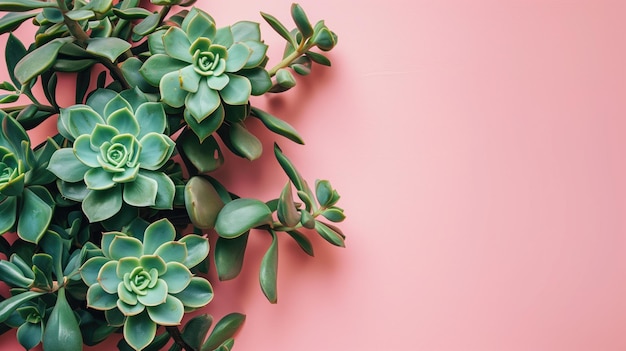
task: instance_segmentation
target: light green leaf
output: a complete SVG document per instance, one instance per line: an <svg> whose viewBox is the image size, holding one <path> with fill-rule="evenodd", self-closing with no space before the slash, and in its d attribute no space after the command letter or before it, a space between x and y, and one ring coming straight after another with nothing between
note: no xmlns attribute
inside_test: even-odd
<svg viewBox="0 0 626 351"><path fill-rule="evenodd" d="M239 105L247 103L249 98L251 94L252 87L250 81L245 77L238 75L227 73L229 79L229 83L220 91L220 95L224 101L228 104L233 105Z"/></svg>
<svg viewBox="0 0 626 351"><path fill-rule="evenodd" d="M192 63L193 61L192 55L188 52L191 44L187 36L183 30L177 27L171 27L165 34L163 37L164 51L170 56L174 58L185 62Z"/></svg>
<svg viewBox="0 0 626 351"><path fill-rule="evenodd" d="M28 288L30 284L32 284L33 280L24 276L19 267L10 261L2 260L0 263L0 274L2 281L9 285L11 287L15 287Z"/></svg>
<svg viewBox="0 0 626 351"><path fill-rule="evenodd" d="M89 287L86 297L88 303L88 307L93 308L97 310L108 310L116 307L116 305L118 298L117 294L110 294L103 289L99 284L94 284Z"/></svg>
<svg viewBox="0 0 626 351"><path fill-rule="evenodd" d="M255 199L247 198L240 198L232 201L226 204L219 213L216 220L215 229L220 236L227 238L234 238L241 235L251 229L260 225L272 223L272 217L271 212L265 203Z"/></svg>
<svg viewBox="0 0 626 351"><path fill-rule="evenodd" d="M36 49L25 56L15 67L15 76L22 84L26 83L51 67L54 63L58 53L62 46L74 39L70 37L68 38L58 38L51 41ZM0 2L0 10L2 4Z"/></svg>
<svg viewBox="0 0 626 351"><path fill-rule="evenodd" d="M152 223L145 229L143 243L143 253L147 255L153 254L158 247L167 242L172 241L175 239L176 232L174 226L166 219L162 219Z"/></svg>
<svg viewBox="0 0 626 351"><path fill-rule="evenodd" d="M145 18L132 29L134 33L140 36L144 36L154 31L158 27L161 17L159 13L153 13Z"/></svg>
<svg viewBox="0 0 626 351"><path fill-rule="evenodd" d="M159 86L159 83L162 77L168 73L181 69L189 65L189 63L172 58L164 54L156 54L147 59L140 70L140 72L148 82L154 86Z"/></svg>
<svg viewBox="0 0 626 351"><path fill-rule="evenodd" d="M140 127L140 131L137 137L140 139L147 134L152 132L157 133L162 133L165 131L167 123L166 115L162 104L155 102L148 102L140 105L135 112L135 118Z"/></svg>
<svg viewBox="0 0 626 351"><path fill-rule="evenodd" d="M237 43L228 48L228 54L226 62L226 72L236 72L243 68L252 54L252 50L246 45L242 43Z"/></svg>
<svg viewBox="0 0 626 351"><path fill-rule="evenodd" d="M191 279L192 275L188 268L181 263L177 262L168 262L166 265L166 272L158 277L164 280L167 285L169 294L173 294L178 293L185 289L189 283Z"/></svg>
<svg viewBox="0 0 626 351"><path fill-rule="evenodd" d="M168 326L179 325L181 321L184 314L184 307L181 301L175 297L168 295L164 303L154 306L148 306L146 309L151 319L158 324Z"/></svg>
<svg viewBox="0 0 626 351"><path fill-rule="evenodd" d="M157 326L150 318L147 312L132 316L127 317L123 330L124 338L128 344L136 350L140 350L149 345L156 335Z"/></svg>
<svg viewBox="0 0 626 351"><path fill-rule="evenodd" d="M200 81L197 93L188 93L185 101L185 105L197 122L201 122L212 114L221 104L220 98L217 92L211 89L205 81Z"/></svg>
<svg viewBox="0 0 626 351"><path fill-rule="evenodd" d="M170 262L184 262L187 256L187 249L185 244L180 242L166 242L157 248L154 254L160 257L167 263Z"/></svg>
<svg viewBox="0 0 626 351"><path fill-rule="evenodd" d="M207 256L209 252L209 243L207 238L198 235L192 234L188 234L179 240L180 243L185 243L187 250L187 255L186 259L182 263L188 268L192 268L196 266L202 262Z"/></svg>
<svg viewBox="0 0 626 351"><path fill-rule="evenodd" d="M143 246L141 242L137 239L132 237L124 236L116 236L111 242L109 251L112 259L117 260L121 260L122 258L133 257L140 258L143 254Z"/></svg>
<svg viewBox="0 0 626 351"><path fill-rule="evenodd" d="M109 261L109 259L105 257L97 256L98 257L93 257L88 260L82 265L80 269L80 273L81 277L87 286L90 286L97 283L97 279L99 272L103 265Z"/></svg>
<svg viewBox="0 0 626 351"><path fill-rule="evenodd" d="M209 38L210 39L214 38L216 31L215 23L209 15L203 12L196 9L196 14L194 15L189 14L183 23L182 27L186 32L191 43L192 42L201 37Z"/></svg>
<svg viewBox="0 0 626 351"><path fill-rule="evenodd" d="M190 128L198 137L202 141L206 140L210 135L219 129L222 124L224 120L225 115L225 111L221 103L218 107L209 117L205 118L202 122L198 122L191 114L187 108L184 112L184 117L185 121Z"/></svg>
<svg viewBox="0 0 626 351"><path fill-rule="evenodd" d="M162 167L172 154L174 150L175 143L167 136L153 132L151 132L141 138L140 143L142 146L138 161L143 169L156 170Z"/></svg>
<svg viewBox="0 0 626 351"><path fill-rule="evenodd" d="M168 295L168 290L167 285L162 279L158 279L156 285L150 289L147 289L147 295L137 295L138 301L145 306L156 306L164 303Z"/></svg>
<svg viewBox="0 0 626 351"><path fill-rule="evenodd" d="M125 202L133 206L140 207L153 206L156 202L156 198L158 190L158 184L155 180L140 173L134 181L124 184L123 196L124 202Z"/></svg>
<svg viewBox="0 0 626 351"><path fill-rule="evenodd" d="M157 185L157 190L154 205L150 206L151 208L156 209L164 209L162 210L172 209L173 203L176 194L176 188L174 183L171 178L162 172L145 170L140 170L139 174L151 179L155 181Z"/></svg>
<svg viewBox="0 0 626 351"><path fill-rule="evenodd" d="M182 302L184 306L191 308L199 308L203 307L207 304L212 300L214 295L212 286L206 279L199 277L192 277L192 278L189 284L184 290L179 293L172 295L178 298Z"/></svg>

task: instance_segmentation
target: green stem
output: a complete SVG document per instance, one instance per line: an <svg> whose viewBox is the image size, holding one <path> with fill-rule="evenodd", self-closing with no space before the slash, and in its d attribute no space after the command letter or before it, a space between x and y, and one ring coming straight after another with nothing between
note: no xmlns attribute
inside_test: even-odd
<svg viewBox="0 0 626 351"><path fill-rule="evenodd" d="M274 77L278 70L287 67L294 61L311 48L312 44L309 44L308 41L303 41L295 51L286 57L280 62L268 71L270 77Z"/></svg>
<svg viewBox="0 0 626 351"><path fill-rule="evenodd" d="M291 227L285 226L282 223L278 222L274 222L269 226L275 231L286 232L296 230L303 227L301 223L299 223L295 226ZM314 219L321 215L321 213L327 208L323 207L320 207L320 208L312 213L312 215Z"/></svg>

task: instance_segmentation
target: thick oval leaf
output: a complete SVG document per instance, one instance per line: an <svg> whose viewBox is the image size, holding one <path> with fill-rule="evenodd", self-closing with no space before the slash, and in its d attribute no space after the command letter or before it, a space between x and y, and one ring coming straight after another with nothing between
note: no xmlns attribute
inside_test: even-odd
<svg viewBox="0 0 626 351"><path fill-rule="evenodd" d="M265 224L272 224L272 213L266 204L256 199L244 198L240 198L232 201L226 204L219 213L216 220L215 229L220 236L227 238L234 238L239 236L253 228Z"/></svg>
<svg viewBox="0 0 626 351"><path fill-rule="evenodd" d="M245 315L238 313L231 313L222 318L216 325L209 337L206 341L202 346L201 351L212 351L218 347L224 342L232 337L239 329L243 324L245 320Z"/></svg>
<svg viewBox="0 0 626 351"><path fill-rule="evenodd" d="M313 28L300 4L293 3L291 7L291 13L292 17L302 36L306 39L312 36L313 32Z"/></svg>
<svg viewBox="0 0 626 351"><path fill-rule="evenodd" d="M261 263L259 278L261 289L270 303L277 303L277 280L278 258L278 240L276 235L272 230L272 242L264 256Z"/></svg>
<svg viewBox="0 0 626 351"><path fill-rule="evenodd" d="M131 48L131 44L124 40L118 38L112 37L107 38L95 38L89 39L86 51L94 55L106 58L113 62L122 54Z"/></svg>
<svg viewBox="0 0 626 351"><path fill-rule="evenodd" d="M345 247L344 238L339 234L327 225L321 222L317 221L315 223L315 229L320 235L320 236L333 245L341 247Z"/></svg>
<svg viewBox="0 0 626 351"><path fill-rule="evenodd" d="M126 342L136 350L141 350L150 344L155 337L157 326L150 318L147 312L128 317L124 326L123 331Z"/></svg>
<svg viewBox="0 0 626 351"><path fill-rule="evenodd" d="M201 142L195 133L191 132L185 132L177 140L179 146L182 148L183 154L200 173L205 173L213 171L219 168L224 163L224 158L219 146L219 145L214 137L210 136Z"/></svg>
<svg viewBox="0 0 626 351"><path fill-rule="evenodd" d="M196 227L204 229L211 229L215 227L216 221L220 212L224 206L224 203L211 183L207 180L199 176L195 176L189 180L185 187L185 205L191 221Z"/></svg>
<svg viewBox="0 0 626 351"><path fill-rule="evenodd" d="M284 121L266 112L252 106L252 116L257 117L264 124L266 128L275 133L285 137L299 144L305 144L301 137L298 133L291 125Z"/></svg>
<svg viewBox="0 0 626 351"><path fill-rule="evenodd" d="M71 307L70 308L65 295L65 288L58 289L57 301L48 319L43 338L43 347L45 351L61 350L70 351L81 351L83 343L82 337L78 322Z"/></svg>
<svg viewBox="0 0 626 351"><path fill-rule="evenodd" d="M237 153L242 155L249 160L254 160L258 158L262 155L263 148L259 139L247 130L243 124L244 123L234 123L229 130L229 137L231 145L237 152Z"/></svg>
<svg viewBox="0 0 626 351"><path fill-rule="evenodd" d="M235 278L241 271L243 264L244 257L249 235L247 232L240 236L232 239L227 239L222 237L218 237L216 244L214 257L215 261L215 265L218 273L219 279L223 281Z"/></svg>
<svg viewBox="0 0 626 351"><path fill-rule="evenodd" d="M23 84L29 81L48 69L54 64L58 53L62 46L74 39L70 37L68 38L57 38L27 54L15 67L15 77Z"/></svg>
<svg viewBox="0 0 626 351"><path fill-rule="evenodd" d="M283 224L289 227L294 227L299 223L300 219L300 215L295 205L293 200L293 196L290 182L287 182L282 191L279 200L277 208L277 213L279 221Z"/></svg>

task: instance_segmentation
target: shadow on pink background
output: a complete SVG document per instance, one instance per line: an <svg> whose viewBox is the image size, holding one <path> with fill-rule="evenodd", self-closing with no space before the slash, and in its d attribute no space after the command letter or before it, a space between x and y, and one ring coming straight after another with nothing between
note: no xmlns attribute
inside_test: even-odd
<svg viewBox="0 0 626 351"><path fill-rule="evenodd" d="M242 276L231 282L215 283L216 298L205 311L218 318L234 310L247 314L247 321L236 341L235 350L366 350L626 350L626 164L626 49L624 40L626 4L622 1L529 0L425 1L392 0L383 3L318 0L300 1L312 20L323 19L339 36L339 45L332 53L333 68L315 67L311 77L301 78L295 91L280 96L256 99L256 103L292 123L308 143L304 147L276 139L307 179L328 178L343 196L340 204L349 216L342 227L348 236L346 249L333 248L313 236L317 257L309 258L285 237L280 237L279 305L267 304L257 284L258 265L270 239L261 233L252 236ZM277 195L286 180L269 152L254 164L230 157L227 170L216 175L241 195L269 199ZM198 1L222 26L243 19L261 21L258 11L264 11L288 22L290 2ZM280 39L263 24L266 43L276 46L271 53L275 61L282 51ZM19 349L11 333L0 338L0 350ZM275 137L257 126L268 152ZM117 340L113 340L92 350L109 350Z"/></svg>

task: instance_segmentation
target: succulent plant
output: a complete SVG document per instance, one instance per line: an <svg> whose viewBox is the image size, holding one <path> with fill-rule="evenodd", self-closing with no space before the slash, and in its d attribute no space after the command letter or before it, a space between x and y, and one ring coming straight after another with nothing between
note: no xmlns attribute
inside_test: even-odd
<svg viewBox="0 0 626 351"><path fill-rule="evenodd" d="M48 190L40 185L49 183L54 180L53 176L44 169L50 156L50 147L43 148L36 154L30 147L30 140L23 127L13 118L1 111L0 116L1 129L0 134L0 235L16 228L21 238L28 241L37 242L44 233L51 219L54 206L54 201Z"/></svg>
<svg viewBox="0 0 626 351"><path fill-rule="evenodd" d="M62 110L58 122L59 132L73 144L73 148L61 148L53 153L48 169L62 181L72 184L59 184L60 193L69 199L82 202L82 209L91 222L101 221L111 217L121 210L123 202L136 207L149 207L157 209L168 209L172 207L175 190L174 182L164 173L159 171L174 152L175 144L168 136L163 133L166 128L166 116L161 103L149 102L141 95L129 95L130 102L120 94L105 90L100 90L90 97L86 105L75 105Z"/></svg>
<svg viewBox="0 0 626 351"><path fill-rule="evenodd" d="M212 287L206 279L193 276L189 269L201 263L207 256L209 251L208 239L194 234L189 234L175 242L176 230L166 218L149 224L141 239L119 232L104 233L102 239L102 256L91 257L81 268L82 279L89 287L87 294L87 305L92 308L105 311L108 322L112 325L124 325L124 336L129 345L138 350L148 345L155 336L157 325L171 326L180 324L185 311L202 307L209 303L213 296Z"/></svg>
<svg viewBox="0 0 626 351"><path fill-rule="evenodd" d="M260 41L260 33L258 24L250 22L238 22L232 26L216 29L214 20L206 13L193 7L189 14L182 22L181 27L173 27L153 33L149 38L150 50L152 55L141 67L140 72L150 84L159 87L162 101L170 106L177 108L185 106L184 116L187 122L197 134L208 135L219 128L225 116L225 106L247 105L251 94L262 94L271 87L270 77L261 66L265 62L267 46ZM247 77L252 75L259 77L252 81Z"/></svg>

